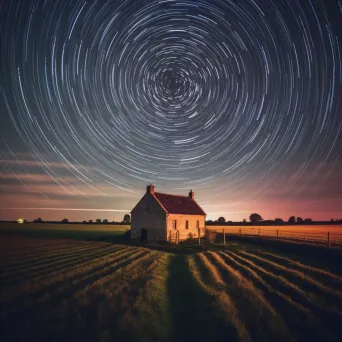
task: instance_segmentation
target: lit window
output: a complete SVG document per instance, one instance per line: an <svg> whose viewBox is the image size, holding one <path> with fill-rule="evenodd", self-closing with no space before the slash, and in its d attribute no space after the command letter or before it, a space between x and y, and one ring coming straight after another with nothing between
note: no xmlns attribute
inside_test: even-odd
<svg viewBox="0 0 342 342"><path fill-rule="evenodd" d="M176 220L172 220L172 228L175 229L177 228L177 224Z"/></svg>

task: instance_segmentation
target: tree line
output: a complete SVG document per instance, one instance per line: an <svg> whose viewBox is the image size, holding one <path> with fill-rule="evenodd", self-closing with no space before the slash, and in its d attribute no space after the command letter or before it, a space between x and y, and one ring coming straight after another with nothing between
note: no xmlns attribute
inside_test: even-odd
<svg viewBox="0 0 342 342"><path fill-rule="evenodd" d="M67 217L63 219L59 222L64 224L70 223L74 223L91 224L130 224L131 220L131 218L129 214L125 214L122 220L122 221L117 222L115 221L111 221L111 222L107 219L101 219L99 218L95 220L89 219L91 220L84 220L81 222L70 222ZM48 222L59 223L55 221L43 221L43 219L39 217L31 221L34 223L41 223ZM28 221L25 219L23 219L23 223L25 223Z"/></svg>
<svg viewBox="0 0 342 342"><path fill-rule="evenodd" d="M303 218L299 216L298 217L294 216L290 216L287 221L280 218L276 218L273 220L264 220L260 214L256 213L252 213L249 217L249 222L245 219L239 222L233 221L227 221L223 216L219 217L216 221L210 220L206 221L206 224L211 225L232 225L230 224L237 225L241 225L245 224L247 225L251 224L258 225L292 225L315 224L342 224L342 219L330 219L330 221L314 221L310 218Z"/></svg>

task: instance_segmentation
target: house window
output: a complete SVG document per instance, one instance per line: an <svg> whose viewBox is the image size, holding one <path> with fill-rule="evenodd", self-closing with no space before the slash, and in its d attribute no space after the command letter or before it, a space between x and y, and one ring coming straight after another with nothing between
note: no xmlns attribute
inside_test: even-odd
<svg viewBox="0 0 342 342"><path fill-rule="evenodd" d="M185 222L185 228L188 229L189 227L189 222L187 219Z"/></svg>
<svg viewBox="0 0 342 342"><path fill-rule="evenodd" d="M196 223L196 227L198 230L200 226L199 225L199 220L197 220Z"/></svg>
<svg viewBox="0 0 342 342"><path fill-rule="evenodd" d="M177 229L177 221L176 220L172 220L172 227L173 229Z"/></svg>

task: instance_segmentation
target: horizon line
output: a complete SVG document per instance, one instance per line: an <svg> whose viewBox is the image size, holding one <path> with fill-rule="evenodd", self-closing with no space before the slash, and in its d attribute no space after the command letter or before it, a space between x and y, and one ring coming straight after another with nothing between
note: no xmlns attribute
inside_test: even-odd
<svg viewBox="0 0 342 342"><path fill-rule="evenodd" d="M0 208L0 210L48 210L67 211L86 211L111 212L130 212L130 210L120 209L98 209L80 208Z"/></svg>

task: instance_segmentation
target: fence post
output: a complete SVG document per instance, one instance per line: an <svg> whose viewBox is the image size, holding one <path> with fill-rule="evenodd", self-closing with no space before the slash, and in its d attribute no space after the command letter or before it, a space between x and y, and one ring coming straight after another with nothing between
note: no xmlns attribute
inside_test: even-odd
<svg viewBox="0 0 342 342"><path fill-rule="evenodd" d="M242 235L242 228L240 228L240 235Z"/></svg>
<svg viewBox="0 0 342 342"><path fill-rule="evenodd" d="M225 231L225 229L223 229L223 240L224 246L226 244Z"/></svg>
<svg viewBox="0 0 342 342"><path fill-rule="evenodd" d="M327 243L329 249L330 247L330 232L328 232L327 235Z"/></svg>
<svg viewBox="0 0 342 342"><path fill-rule="evenodd" d="M277 228L277 238L279 238L279 230Z"/></svg>

